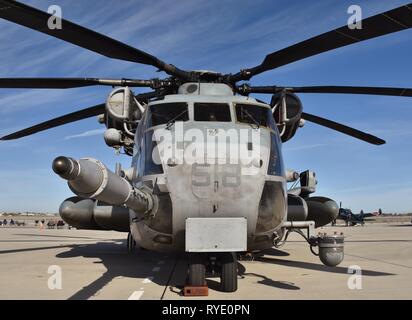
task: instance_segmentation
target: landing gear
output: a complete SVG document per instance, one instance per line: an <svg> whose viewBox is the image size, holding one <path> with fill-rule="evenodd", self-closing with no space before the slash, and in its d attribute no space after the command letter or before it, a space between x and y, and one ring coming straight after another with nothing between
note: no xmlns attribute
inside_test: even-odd
<svg viewBox="0 0 412 320"><path fill-rule="evenodd" d="M221 257L221 290L224 292L236 292L238 285L237 281L238 269L237 258L235 253L231 253L223 253Z"/></svg>
<svg viewBox="0 0 412 320"><path fill-rule="evenodd" d="M132 254L135 250L136 248L136 244L135 240L134 240L132 235L130 231L128 234L127 241L127 250L128 254Z"/></svg>
<svg viewBox="0 0 412 320"><path fill-rule="evenodd" d="M206 274L206 258L204 254L200 253L191 253L189 259L189 264L188 285L191 286L196 287L205 286L206 282L205 280Z"/></svg>
<svg viewBox="0 0 412 320"><path fill-rule="evenodd" d="M190 253L189 258L188 275L187 282L183 291L185 296L203 296L208 295L208 292L206 280L206 274L207 266L209 266L208 271L210 268L213 274L216 266L218 269L218 273L220 273L220 290L224 292L235 292L238 287L238 266L236 253L227 252L225 253Z"/></svg>

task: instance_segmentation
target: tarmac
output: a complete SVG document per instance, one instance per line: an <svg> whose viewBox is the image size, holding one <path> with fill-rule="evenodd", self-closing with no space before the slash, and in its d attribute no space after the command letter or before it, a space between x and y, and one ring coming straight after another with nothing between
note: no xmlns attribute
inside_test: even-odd
<svg viewBox="0 0 412 320"><path fill-rule="evenodd" d="M33 227L0 227L0 299L104 299L135 300L156 299L353 299L412 299L412 223L387 224L383 222L352 227L326 227L316 230L329 233L336 231L345 233L345 260L337 267L326 267L310 251L306 243L296 234L292 234L289 241L280 249L273 248L251 261L239 261L239 287L236 293L226 293L219 291L219 278L212 275L208 276L209 296L192 298L180 296L180 292L185 282L187 269L187 256L183 254L167 254L138 249L130 256L126 251L126 233L107 231L41 229Z"/></svg>

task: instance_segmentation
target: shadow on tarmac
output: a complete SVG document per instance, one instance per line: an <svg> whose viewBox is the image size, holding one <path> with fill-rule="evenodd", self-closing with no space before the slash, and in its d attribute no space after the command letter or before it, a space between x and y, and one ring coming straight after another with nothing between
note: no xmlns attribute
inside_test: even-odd
<svg viewBox="0 0 412 320"><path fill-rule="evenodd" d="M164 275L153 278L153 282L165 288L169 287L182 288L181 277L170 276L175 272L186 273L186 268L175 270L178 261L184 261L188 258L184 255L176 255L154 252L137 248L135 254L127 254L126 249L125 240L109 239L105 241L89 244L88 243L72 245L61 245L0 251L0 254L30 251L45 250L66 248L68 250L57 254L56 257L61 259L80 257L99 259L96 263L101 263L107 271L103 273L100 277L81 289L69 298L72 300L81 300L88 299L96 294L116 277L145 278L149 276L153 267L161 260L167 260L164 266L168 268ZM276 257L281 257L288 256L289 253L273 248L265 251L265 256L257 257L256 261L295 268L305 269L344 274L347 274L347 267L328 267L321 264L281 259ZM238 266L238 274L240 278L245 277L255 277L262 278L256 283L286 290L298 290L301 288L290 282L274 280L264 275L248 272L243 264L239 261ZM394 274L370 270L362 270L363 275L368 276L388 276ZM210 289L220 291L220 283L210 278L207 280Z"/></svg>
<svg viewBox="0 0 412 320"><path fill-rule="evenodd" d="M119 240L115 240L88 244L84 244L68 246L69 250L55 255L59 258L72 258L76 257L95 258L100 259L99 263L103 264L106 270L100 277L81 289L69 298L69 300L81 300L88 299L96 294L116 277L144 278L151 274L151 270L160 260L164 260L165 253L160 253L137 248L135 254L127 254L126 249L125 240L119 245ZM186 272L186 270L175 270L176 260L187 260L186 255L169 255L169 268L167 274L161 277L155 277L152 281L160 286L179 289L183 288L184 283L180 283L183 277L171 277L171 274L176 271L181 272ZM282 289L291 290L299 290L300 288L291 283L280 281L276 281L265 276L255 273L247 273L245 267L240 263L238 263L238 274L240 278L247 276L262 278L257 283ZM220 291L220 283L212 279L208 278L207 280L209 288L212 290ZM267 250L267 254L275 256L288 256L288 253L273 248ZM180 294L179 290L174 290L175 294ZM55 246L60 249L63 246Z"/></svg>
<svg viewBox="0 0 412 320"><path fill-rule="evenodd" d="M279 265L290 267L305 269L319 271L334 273L343 274L348 274L348 267L342 267L338 266L334 267L329 267L324 265L319 262L319 264L315 263L306 262L300 261L287 260L272 258L262 257L255 260L259 261ZM395 274L389 273L362 269L362 275L369 276L389 276Z"/></svg>
<svg viewBox="0 0 412 320"><path fill-rule="evenodd" d="M88 299L93 296L115 278L118 277L145 278L149 276L153 267L159 261L164 259L165 254L136 248L135 254L127 254L125 240L120 245L118 240L114 241L101 242L90 244L75 245L68 251L57 254L56 257L61 258L71 258L81 256L87 258L97 258L101 261L95 262L103 264L107 271L103 273L100 277L81 289L75 294L68 298L70 300L83 300ZM160 286L167 286L170 280L169 274L174 271L171 265L167 277L154 277L152 281Z"/></svg>

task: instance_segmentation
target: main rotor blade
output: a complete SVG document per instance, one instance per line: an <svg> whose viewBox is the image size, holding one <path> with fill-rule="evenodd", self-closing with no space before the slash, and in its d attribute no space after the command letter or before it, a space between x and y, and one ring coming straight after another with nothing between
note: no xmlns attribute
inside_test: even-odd
<svg viewBox="0 0 412 320"><path fill-rule="evenodd" d="M11 140L21 138L30 135L59 126L73 122L81 120L95 116L105 113L105 104L100 104L91 107L74 112L52 119L22 130L16 132L5 136L0 138L0 140ZM159 94L155 91L151 91L153 92L148 92L139 94L135 96L138 100L145 101L156 97Z"/></svg>
<svg viewBox="0 0 412 320"><path fill-rule="evenodd" d="M327 93L350 94L361 94L376 95L397 96L401 96L412 97L412 88L403 88L381 87L366 87L344 86L308 86L304 87L294 87L290 90L297 93Z"/></svg>
<svg viewBox="0 0 412 320"><path fill-rule="evenodd" d="M316 86L294 87L266 86L255 87L251 87L247 85L243 85L238 88L239 92L243 94L254 93L264 93L273 94L278 93L284 91L288 92L301 93L327 93L350 94L363 94L376 95L399 96L403 96L412 97L412 88L403 88L381 87L368 87L346 86Z"/></svg>
<svg viewBox="0 0 412 320"><path fill-rule="evenodd" d="M52 15L13 0L0 0L0 18L2 18L49 35L103 55L112 58L144 64L151 65L171 75L176 75L184 78L191 75L187 72L179 69L172 65L166 63L154 56L106 36L66 20L62 18L62 29L52 29L48 27L48 21Z"/></svg>
<svg viewBox="0 0 412 320"><path fill-rule="evenodd" d="M227 78L232 83L242 80L248 80L253 76L272 69L325 52L352 44L399 31L407 29L412 27L412 3L408 4L380 14L362 20L362 29L350 29L347 25L306 40L291 46L267 55L264 60L260 65L253 68L244 70L234 75L228 75Z"/></svg>
<svg viewBox="0 0 412 320"><path fill-rule="evenodd" d="M377 137L367 133L358 130L336 122L314 115L302 112L302 118L306 120L317 124L323 126L327 127L334 130L345 134L361 140L375 145L381 145L386 143L385 141Z"/></svg>
<svg viewBox="0 0 412 320"><path fill-rule="evenodd" d="M62 89L82 87L99 85L114 86L146 87L150 87L154 85L154 81L150 80L121 79L110 79L88 78L0 78L0 88L24 88L47 89Z"/></svg>
<svg viewBox="0 0 412 320"><path fill-rule="evenodd" d="M73 122L102 114L105 112L105 104L100 104L95 106L84 109L55 118L22 130L16 132L5 136L0 138L0 140L11 140L21 138L42 131Z"/></svg>

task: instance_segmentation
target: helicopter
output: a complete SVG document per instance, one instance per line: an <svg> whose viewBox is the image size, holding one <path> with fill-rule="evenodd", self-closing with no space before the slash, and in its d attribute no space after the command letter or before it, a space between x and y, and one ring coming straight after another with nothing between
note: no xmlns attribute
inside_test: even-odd
<svg viewBox="0 0 412 320"><path fill-rule="evenodd" d="M39 78L0 78L0 88L63 89L92 86L108 86L114 88L103 103L61 116L4 136L0 140L17 139L59 126L96 116L105 127L104 140L108 146L131 157L131 168L123 168L118 164L113 172L100 161L90 157L75 159L65 156L56 157L52 165L53 171L66 181L75 196L64 200L59 209L61 217L66 223L79 229L114 230L128 233L127 250L131 253L138 247L161 252L186 252L189 256L187 284L189 288L206 286L206 269L213 266L220 275L222 292L237 291L237 261L239 254L283 246L291 232L298 232L307 242L311 251L327 266L337 266L344 258L344 234L314 234L316 229L337 219L339 208L335 201L327 197L311 196L316 190L316 173L310 170L299 173L284 167L281 145L288 141L309 121L375 145L383 145L385 141L375 136L322 117L304 112L298 93L316 93L363 94L412 97L412 88L328 86L287 87L274 85L254 86L247 82L257 75L315 55L412 27L412 3L362 20L362 29L344 26L267 55L261 63L254 67L227 74L206 70L183 70L148 53L66 20L62 19L62 29L49 29L46 23L52 15L16 1L0 0L0 18L13 22L110 58L153 66L168 75L161 79ZM253 98L252 94L271 94L270 103ZM151 88L146 92L134 95L132 88ZM290 181L301 186L288 189Z"/></svg>

